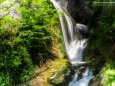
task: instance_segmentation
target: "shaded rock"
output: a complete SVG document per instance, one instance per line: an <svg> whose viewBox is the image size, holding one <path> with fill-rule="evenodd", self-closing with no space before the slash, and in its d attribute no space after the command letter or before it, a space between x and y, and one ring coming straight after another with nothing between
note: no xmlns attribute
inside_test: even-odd
<svg viewBox="0 0 115 86"><path fill-rule="evenodd" d="M101 83L101 81L102 79L100 74L97 75L90 81L89 86L102 86Z"/></svg>
<svg viewBox="0 0 115 86"><path fill-rule="evenodd" d="M78 77L77 80L79 80L83 78L83 73L85 73L85 71L88 66L87 64L82 64L84 65L76 65L72 66L74 65L69 65L69 67L64 69L60 69L60 70L55 72L51 77L49 77L48 81L54 86L68 86L68 85L74 77L77 72Z"/></svg>
<svg viewBox="0 0 115 86"><path fill-rule="evenodd" d="M88 32L87 28L88 30L88 26L83 24L77 23L76 26L78 28L78 32L83 36L81 37L86 38L84 37L88 38L88 34L89 36Z"/></svg>
<svg viewBox="0 0 115 86"><path fill-rule="evenodd" d="M63 6L64 6L72 17L77 23L88 24L92 13L91 12L90 8L86 5L85 0L55 0L57 1Z"/></svg>

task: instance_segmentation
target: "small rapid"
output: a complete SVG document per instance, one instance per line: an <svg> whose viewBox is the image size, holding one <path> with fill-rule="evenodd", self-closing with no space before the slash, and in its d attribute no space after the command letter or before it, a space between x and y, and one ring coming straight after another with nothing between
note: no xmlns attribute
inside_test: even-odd
<svg viewBox="0 0 115 86"><path fill-rule="evenodd" d="M80 80L78 75L80 74L79 72L75 73L75 75L73 79L69 84L69 86L88 86L89 85L89 81L94 77L93 74L93 72L88 69L90 68L86 68L84 72L82 74L81 72L81 78Z"/></svg>
<svg viewBox="0 0 115 86"><path fill-rule="evenodd" d="M57 10L57 11L59 15L61 25L62 29L63 36L65 45L65 48L69 59L71 63L71 64L75 65L76 64L82 64L86 63L82 61L83 53L84 50L87 45L87 43L88 39L79 39L78 34L77 36L78 30L82 31L87 32L88 26L87 26L83 24L78 24L80 23L74 24L74 23L71 17L67 11L63 6L58 3L59 2L55 0L51 0L51 1ZM88 86L89 82L93 77L93 74L91 70L88 67L84 69L86 71L82 72L81 71L81 76L83 76L79 79L78 80L79 74L77 71L74 75L73 80L72 79L68 86ZM76 70L78 71L81 69Z"/></svg>

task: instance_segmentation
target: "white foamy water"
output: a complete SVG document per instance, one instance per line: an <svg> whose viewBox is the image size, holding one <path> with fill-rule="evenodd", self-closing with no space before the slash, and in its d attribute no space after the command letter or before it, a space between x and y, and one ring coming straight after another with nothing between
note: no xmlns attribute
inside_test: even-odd
<svg viewBox="0 0 115 86"><path fill-rule="evenodd" d="M90 80L94 77L92 71L89 71L88 67L85 71L86 72L82 74L83 78L77 81L78 76L77 72L75 75L73 79L69 84L69 86L88 86Z"/></svg>
<svg viewBox="0 0 115 86"><path fill-rule="evenodd" d="M87 27L88 28L86 25L80 24L79 23L74 26L72 20L70 16L67 12L64 7L63 7L55 0L51 0L51 1L54 5L58 12L59 16L62 29L62 33L63 33L64 40L66 51L68 55L69 59L73 65L74 64L79 63L79 64L83 64L86 63L82 61L83 53L85 46L86 48L87 42L88 39L84 39L80 40L76 37L75 30L77 30L77 28L81 29L85 31L87 31ZM89 81L93 78L92 72L87 68L85 72L82 76L83 76L82 79L78 80L77 81L78 75L77 73L76 73L73 79L70 83L69 86L88 86Z"/></svg>
<svg viewBox="0 0 115 86"><path fill-rule="evenodd" d="M62 29L64 40L65 45L67 53L69 58L72 63L77 62L81 62L82 60L82 55L83 51L86 46L87 39L78 40L77 38L75 39L74 39L76 35L74 33L76 32L74 32L76 28L77 27L73 25L73 23L71 17L65 12L63 7L61 6L60 5L57 1L53 0L50 1L54 4L54 5L58 12L60 18L60 22L62 27ZM83 26L80 24L76 26L82 27L84 27L84 24ZM67 25L65 25L65 22L67 23ZM64 22L64 19L67 20L65 21Z"/></svg>

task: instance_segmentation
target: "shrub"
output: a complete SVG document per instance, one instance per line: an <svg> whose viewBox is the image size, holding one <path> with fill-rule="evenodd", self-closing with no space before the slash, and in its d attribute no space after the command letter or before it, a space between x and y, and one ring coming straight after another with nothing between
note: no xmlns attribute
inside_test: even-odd
<svg viewBox="0 0 115 86"><path fill-rule="evenodd" d="M2 17L0 20L0 62L0 85L3 86L10 86L24 82L28 80L29 80L30 76L36 65L39 66L40 66L42 61L46 60L50 55L52 55L50 50L49 49L49 48L51 44L51 38L52 34L49 30L49 27L53 25L57 24L57 22L56 18L58 17L55 9L54 9L52 4L50 4L50 2L46 0L38 0L40 1L32 0L21 0L20 3L20 7L19 9L22 15L21 14L22 18L20 19L14 19L9 16Z"/></svg>

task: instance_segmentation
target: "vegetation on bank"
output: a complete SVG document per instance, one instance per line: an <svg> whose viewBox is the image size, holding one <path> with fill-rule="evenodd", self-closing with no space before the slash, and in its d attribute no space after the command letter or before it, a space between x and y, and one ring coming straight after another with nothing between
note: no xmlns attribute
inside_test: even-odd
<svg viewBox="0 0 115 86"><path fill-rule="evenodd" d="M54 58L55 56L52 52L51 50L52 42L53 37L57 39L57 40L61 38L60 37L53 33L51 29L52 26L57 24L58 20L58 16L52 4L47 0L38 0L40 1L32 0L20 0L20 6L18 9L21 13L21 18L16 19L11 17L8 15L4 16L0 18L0 86L10 86L24 82L28 80L29 80L30 76L33 72L31 71L34 71L35 67L39 66L46 62L49 58Z"/></svg>
<svg viewBox="0 0 115 86"><path fill-rule="evenodd" d="M92 65L98 70L103 70L101 71L102 73L102 81L100 80L101 82L100 86L101 86L101 84L104 86L113 86L115 85L114 81L115 83L115 74L114 76L115 69L115 65L114 67L115 61L115 5L112 3L107 3L109 4L103 3L104 4L100 3L102 4L98 3L100 4L93 4L92 11L93 9L93 15L91 19L89 31L90 33L88 49L87 53L90 52L88 55L91 59L92 57L92 63L93 61ZM98 2L103 2L105 0L101 1L103 0L95 0ZM112 0L110 1L111 0L107 0L105 1L111 2L112 2Z"/></svg>
<svg viewBox="0 0 115 86"><path fill-rule="evenodd" d="M67 70L68 68L68 60L65 59L61 57L62 58L57 58L52 61L52 60L47 61L46 64L42 65L41 67L36 69L33 74L30 80L25 83L21 84L21 86L39 86L37 85L42 86L52 86L51 81L51 77L53 77L56 78L54 77L55 73L61 70L65 70L63 69ZM59 79L56 81L55 82L55 83L62 82L63 82L64 78L61 78L61 80L58 78L55 79ZM61 75L64 75L66 73L61 73ZM58 75L60 76L58 77L64 77L62 76Z"/></svg>
<svg viewBox="0 0 115 86"><path fill-rule="evenodd" d="M102 77L101 75L102 79L101 83L105 86L105 85L110 86L114 86L115 84L115 61L113 61L106 63L105 66L102 71Z"/></svg>

